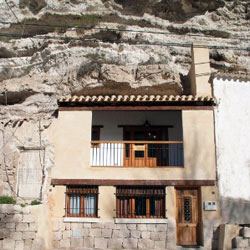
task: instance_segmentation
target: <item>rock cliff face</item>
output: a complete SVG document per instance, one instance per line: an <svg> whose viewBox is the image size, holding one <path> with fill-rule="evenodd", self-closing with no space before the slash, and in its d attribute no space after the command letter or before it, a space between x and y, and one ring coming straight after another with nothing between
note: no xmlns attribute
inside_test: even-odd
<svg viewBox="0 0 250 250"><path fill-rule="evenodd" d="M30 96L39 95L55 96L67 94L88 93L92 94L103 93L114 94L123 92L154 93L164 91L169 94L180 94L185 93L181 79L187 75L190 67L190 43L197 40L202 41L212 46L219 46L234 47L234 49L210 49L211 64L213 71L234 72L242 74L249 74L249 51L239 49L248 48L250 29L250 1L224 0L140 0L136 1L124 0L98 0L92 1L70 0L1 0L0 45L0 58L1 104L19 104L25 101L35 105L36 101Z"/></svg>
<svg viewBox="0 0 250 250"><path fill-rule="evenodd" d="M59 95L74 94L111 94L126 93L155 94L159 93L174 94L186 94L186 88L184 82L191 65L190 44L195 41L202 41L211 47L210 53L211 65L213 71L250 75L249 43L250 31L250 2L246 0L152 0L35 0L0 0L0 110L1 132L6 138L11 137L8 141L13 147L9 146L6 152L14 152L20 140L16 135L15 121L26 119L26 121L32 120L37 128L37 121L50 121L57 107L56 101ZM0 175L5 176L7 162ZM38 145L46 144L42 137ZM21 144L28 142L23 140Z"/></svg>

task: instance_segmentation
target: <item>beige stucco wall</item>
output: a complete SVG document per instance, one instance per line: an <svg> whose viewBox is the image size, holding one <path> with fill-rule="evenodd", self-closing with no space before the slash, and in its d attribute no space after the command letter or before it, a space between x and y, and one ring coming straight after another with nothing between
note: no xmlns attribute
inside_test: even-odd
<svg viewBox="0 0 250 250"><path fill-rule="evenodd" d="M218 220L219 217L220 219L220 211L219 196L218 187L216 186L203 186L205 187L201 187L201 200L204 201L216 201L217 205L217 210L215 211L205 211L202 203L202 217L208 220Z"/></svg>
<svg viewBox="0 0 250 250"><path fill-rule="evenodd" d="M193 95L204 96L210 96L212 95L212 91L211 84L209 81L211 73L209 54L209 49L205 47L201 47L205 45L199 42L197 44L197 42L193 44L192 51L192 63L189 75L191 86L191 92Z"/></svg>
<svg viewBox="0 0 250 250"><path fill-rule="evenodd" d="M99 209L98 213L98 217L102 218L101 219L101 220L108 221L112 220L115 216L116 200L116 195L115 197L116 189L115 187L107 186L101 186L99 187L98 204L98 209Z"/></svg>
<svg viewBox="0 0 250 250"><path fill-rule="evenodd" d="M220 208L219 195L218 188L217 186L214 186L210 187L201 187L201 207L202 215L201 213L202 223L202 228L201 233L202 239L202 245L207 249L213 249L212 246L218 246L218 244L219 238L218 240L219 232L219 226L222 222L221 216L220 213ZM216 211L205 211L204 208L204 201L216 201L217 205L217 207Z"/></svg>
<svg viewBox="0 0 250 250"><path fill-rule="evenodd" d="M116 215L116 197L115 195L116 191L116 187L112 186L99 186L98 189L99 194L98 197L98 216L100 220L105 222L110 221L112 222ZM50 213L52 218L52 224L54 220L55 221L61 221L65 214L65 206L66 194L65 196L66 186L53 186L55 187L50 187L49 198L50 209ZM166 187L166 197L165 201L166 217L174 223L175 223L175 208L176 206L175 191L174 187Z"/></svg>
<svg viewBox="0 0 250 250"><path fill-rule="evenodd" d="M215 180L216 178L215 150L214 134L213 110L204 110L202 111L194 110L192 111L182 111L183 130L184 150L184 161L185 171L183 171L184 175L181 178L185 179L187 175L189 179L211 179Z"/></svg>
<svg viewBox="0 0 250 250"><path fill-rule="evenodd" d="M30 209L31 214L36 218L36 222L38 227L37 230L36 240L40 241L41 243L45 248L46 249L51 249L52 237L51 233L52 225L50 218L50 213L49 209L48 204L42 204L38 206L31 206Z"/></svg>
<svg viewBox="0 0 250 250"><path fill-rule="evenodd" d="M50 178L86 178L86 169L89 169L90 161L90 149L91 131L92 111L64 111L59 113L58 119L53 123L49 133L50 138L54 146L55 150L55 163L53 169L52 167Z"/></svg>
<svg viewBox="0 0 250 250"><path fill-rule="evenodd" d="M52 187L51 185L50 190L48 197L50 208L51 217L59 219L65 216L65 206L66 198L65 200L66 195L65 194L66 190L66 186L56 186Z"/></svg>
<svg viewBox="0 0 250 250"><path fill-rule="evenodd" d="M214 141L213 118L213 110L193 110L182 112L184 147L184 168L179 167L171 168L118 168L114 167L110 168L104 167L90 167L90 152L91 130L92 115L91 111L63 111L59 113L59 116L52 126L49 133L55 147L55 164L51 172L51 178L76 179L116 179L131 180L135 179L140 180L155 180L159 179L164 180L215 180L215 162Z"/></svg>
<svg viewBox="0 0 250 250"><path fill-rule="evenodd" d="M166 187L166 197L165 202L166 214L166 218L170 219L174 219L175 221L175 214L176 200L175 191L174 187L170 186Z"/></svg>
<svg viewBox="0 0 250 250"><path fill-rule="evenodd" d="M203 240L202 240L204 245L209 246L211 243L212 235L217 226L220 224L220 220L219 205L216 211L204 211L203 206L203 201L216 201L218 206L218 190L216 186L213 187L201 187L201 203L201 216L203 228L202 232ZM116 188L112 186L99 186L98 205L98 216L100 222L114 222L116 206ZM51 222L53 228L58 221L63 221L65 214L65 187L61 186L51 187L50 195L49 196L50 204ZM166 207L166 217L168 220L168 225L169 229L168 236L174 247L176 243L176 191L175 187L171 186L167 186L166 189L165 203ZM207 238L204 236L209 236Z"/></svg>

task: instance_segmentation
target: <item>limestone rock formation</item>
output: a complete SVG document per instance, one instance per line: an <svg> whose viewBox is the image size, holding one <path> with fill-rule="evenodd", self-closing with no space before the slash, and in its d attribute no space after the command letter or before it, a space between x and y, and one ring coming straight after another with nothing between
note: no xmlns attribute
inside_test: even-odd
<svg viewBox="0 0 250 250"><path fill-rule="evenodd" d="M200 40L213 47L210 56L213 71L234 72L242 74L249 74L249 51L243 49L249 46L250 18L250 1L222 0L205 1L183 0L171 1L147 0L129 1L125 0L66 1L8 0L7 3L2 0L0 27L1 38L0 47L0 76L1 86L0 103L4 104L7 98L9 104L22 103L28 96L38 94L59 95L81 93L100 93L114 94L118 91L147 93L163 91L170 94L178 94L185 93L180 79L186 76L190 67L190 44L195 41ZM216 46L225 46L226 49L216 49Z"/></svg>

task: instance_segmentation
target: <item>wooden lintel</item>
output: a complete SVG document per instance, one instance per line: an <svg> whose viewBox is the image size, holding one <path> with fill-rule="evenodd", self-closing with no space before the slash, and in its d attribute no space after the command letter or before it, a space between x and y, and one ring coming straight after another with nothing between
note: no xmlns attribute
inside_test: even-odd
<svg viewBox="0 0 250 250"><path fill-rule="evenodd" d="M109 186L116 186L120 185L133 186L179 186L179 187L183 186L188 187L188 186L192 187L207 186L214 186L215 184L215 180L117 180L111 179L107 180L101 179L52 179L51 181L51 185L88 185Z"/></svg>
<svg viewBox="0 0 250 250"><path fill-rule="evenodd" d="M63 106L59 107L59 111L106 111L144 111L151 110L155 111L170 110L213 110L213 106L92 106L76 107L78 106L72 107L61 107Z"/></svg>

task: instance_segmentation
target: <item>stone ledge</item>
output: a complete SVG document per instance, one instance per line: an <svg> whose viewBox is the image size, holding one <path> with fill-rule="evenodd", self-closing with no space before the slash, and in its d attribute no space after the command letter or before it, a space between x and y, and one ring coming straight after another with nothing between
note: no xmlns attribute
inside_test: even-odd
<svg viewBox="0 0 250 250"><path fill-rule="evenodd" d="M139 219L123 218L115 218L114 221L114 223L119 224L166 224L168 223L168 219Z"/></svg>
<svg viewBox="0 0 250 250"><path fill-rule="evenodd" d="M75 217L64 217L63 221L66 222L74 222L78 223L76 222L82 223L80 222L91 223L95 223L100 222L100 218L91 218Z"/></svg>

